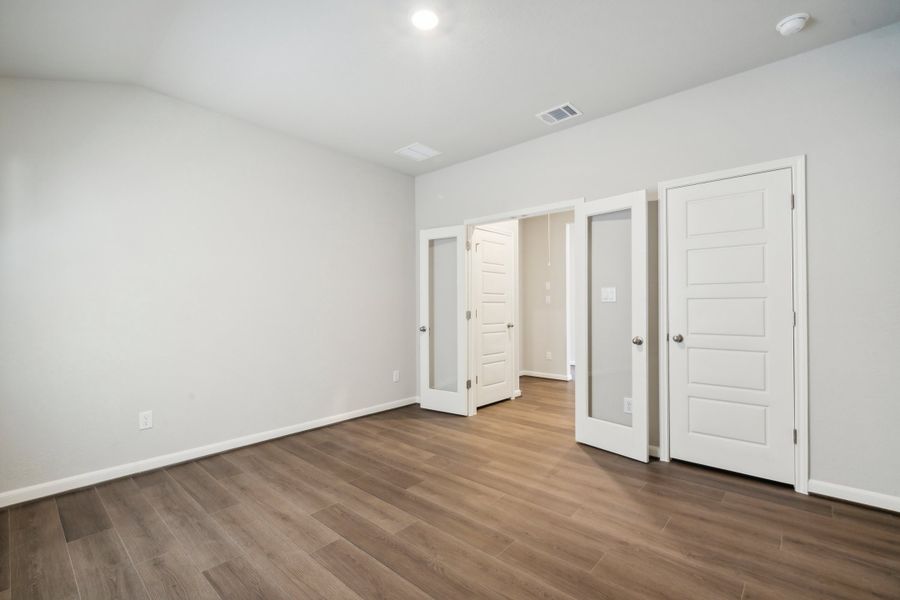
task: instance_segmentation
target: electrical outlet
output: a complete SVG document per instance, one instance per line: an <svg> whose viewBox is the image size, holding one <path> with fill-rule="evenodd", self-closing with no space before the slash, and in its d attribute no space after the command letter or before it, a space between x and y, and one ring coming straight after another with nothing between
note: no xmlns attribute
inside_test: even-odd
<svg viewBox="0 0 900 600"><path fill-rule="evenodd" d="M144 411L139 413L139 429L143 430L152 428L152 411Z"/></svg>
<svg viewBox="0 0 900 600"><path fill-rule="evenodd" d="M399 382L400 378L400 372L399 370L395 370L394 369L392 379L394 383Z"/></svg>
<svg viewBox="0 0 900 600"><path fill-rule="evenodd" d="M551 283L550 281L546 281L545 284L545 289L548 291L552 290L551 289Z"/></svg>
<svg viewBox="0 0 900 600"><path fill-rule="evenodd" d="M545 298L545 304L550 305L551 303L551 297L550 295L546 295Z"/></svg>
<svg viewBox="0 0 900 600"><path fill-rule="evenodd" d="M546 360L552 360L552 353L548 351L545 355Z"/></svg>
<svg viewBox="0 0 900 600"><path fill-rule="evenodd" d="M632 398L628 397L624 397L623 409L626 414L632 414Z"/></svg>

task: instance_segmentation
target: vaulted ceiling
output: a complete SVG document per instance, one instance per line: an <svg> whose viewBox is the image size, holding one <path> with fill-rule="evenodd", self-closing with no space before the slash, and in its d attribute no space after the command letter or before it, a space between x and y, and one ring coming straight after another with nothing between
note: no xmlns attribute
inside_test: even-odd
<svg viewBox="0 0 900 600"><path fill-rule="evenodd" d="M413 175L437 169L851 36L900 20L900 1L889 0L195 0L0 0L0 75L132 83L318 143ZM535 113L565 102L572 102L585 116L551 127L534 118ZM804 10L814 16L804 32L784 38L773 27L780 18ZM392 152L417 140L443 152L440 156L417 164ZM427 5L442 19L436 30L421 33L409 24L411 10Z"/></svg>

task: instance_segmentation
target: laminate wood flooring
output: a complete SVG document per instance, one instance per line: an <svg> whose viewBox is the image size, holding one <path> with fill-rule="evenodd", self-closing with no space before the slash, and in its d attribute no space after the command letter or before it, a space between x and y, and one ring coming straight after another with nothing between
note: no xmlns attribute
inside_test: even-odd
<svg viewBox="0 0 900 600"><path fill-rule="evenodd" d="M0 600L341 599L640 599L900 598L900 516L825 499L799 495L786 487L683 463L639 463L573 442L573 385L524 377L522 398L482 408L474 418L462 418L406 407L0 511Z"/></svg>

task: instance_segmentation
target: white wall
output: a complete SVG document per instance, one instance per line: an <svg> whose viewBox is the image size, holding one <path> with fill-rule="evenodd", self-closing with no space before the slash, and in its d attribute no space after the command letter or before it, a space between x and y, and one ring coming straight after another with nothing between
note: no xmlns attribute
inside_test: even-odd
<svg viewBox="0 0 900 600"><path fill-rule="evenodd" d="M0 492L314 420L414 396L415 325L413 189L412 178L135 87L0 79ZM137 431L138 410L153 409L154 429ZM392 369L401 370L401 382L392 384Z"/></svg>
<svg viewBox="0 0 900 600"><path fill-rule="evenodd" d="M550 374L563 378L568 376L567 358L565 265L566 251L566 225L574 220L573 210L550 214L549 246L547 215L521 219L519 232L520 330L521 341L520 368L523 372ZM546 358L546 352L551 352L551 359ZM551 289L545 289L548 281ZM545 302L549 295L550 303Z"/></svg>
<svg viewBox="0 0 900 600"><path fill-rule="evenodd" d="M900 350L900 215L898 144L900 137L900 25L895 25L647 104L418 178L416 182L416 219L418 228L454 224L466 219L583 196L593 199L656 186L658 181L801 154L808 156L808 218L810 355L811 478L900 497L900 405L898 401Z"/></svg>

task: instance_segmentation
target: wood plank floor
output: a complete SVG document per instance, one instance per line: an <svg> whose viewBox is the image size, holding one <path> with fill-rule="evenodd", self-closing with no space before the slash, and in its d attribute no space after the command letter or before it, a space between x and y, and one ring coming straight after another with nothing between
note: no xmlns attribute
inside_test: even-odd
<svg viewBox="0 0 900 600"><path fill-rule="evenodd" d="M0 511L0 600L51 599L352 599L493 598L524 599L619 598L727 599L794 598L900 598L900 516L798 494L787 488L685 464L642 464L573 443L573 390L570 384L525 378L522 399L486 407L474 418L452 417L408 407Z"/></svg>

